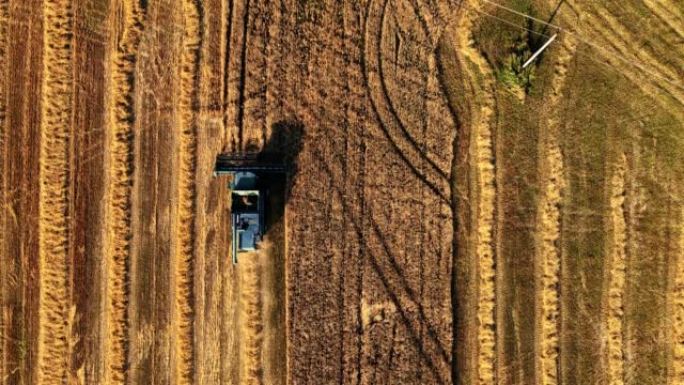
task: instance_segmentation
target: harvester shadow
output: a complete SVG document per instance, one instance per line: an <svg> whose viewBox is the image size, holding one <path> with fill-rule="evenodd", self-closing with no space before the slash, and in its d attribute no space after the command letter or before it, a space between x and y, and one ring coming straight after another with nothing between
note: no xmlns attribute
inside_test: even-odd
<svg viewBox="0 0 684 385"><path fill-rule="evenodd" d="M404 273L396 260L386 239L382 234L381 228L371 215L365 213L365 218L371 225L372 234L379 240L385 256L385 260L389 267L383 267L382 257L376 256L371 250L368 238L359 219L354 217L349 207L349 203L342 188L336 184L334 174L319 151L314 151L312 155L317 160L330 182L330 186L337 191L341 199L342 211L348 218L353 225L357 237L362 242L369 261L394 305L414 344L420 355L429 368L438 384L446 383L440 372L439 366L451 369L451 358L439 340L438 335L433 325L428 321L422 304L411 287ZM419 326L426 331L427 342L421 339L420 333L412 322L405 308L405 303L415 304L417 310L416 315ZM437 357L428 353L428 349L435 352ZM441 366L437 360L443 361Z"/></svg>
<svg viewBox="0 0 684 385"><path fill-rule="evenodd" d="M269 174L267 178L262 178L261 182L269 193L269 203L268 214L265 219L267 228L279 222L283 218L285 205L290 196L294 177L298 171L297 157L301 150L304 127L299 120L282 120L273 124L270 137L265 140L263 146L250 142L245 145L246 152L255 154L258 162L283 165L284 172Z"/></svg>

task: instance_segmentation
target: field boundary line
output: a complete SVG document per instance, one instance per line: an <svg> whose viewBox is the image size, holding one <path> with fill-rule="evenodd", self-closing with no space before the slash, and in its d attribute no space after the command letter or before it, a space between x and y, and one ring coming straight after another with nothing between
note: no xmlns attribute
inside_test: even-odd
<svg viewBox="0 0 684 385"><path fill-rule="evenodd" d="M70 271L67 262L68 240L68 229L67 225L68 207L69 141L68 130L73 120L73 9L71 0L46 0L43 4L44 21L43 38L43 77L40 106L39 213L38 227L39 231L39 306L38 316L37 383L49 385L66 383L69 373L69 305L68 284Z"/></svg>

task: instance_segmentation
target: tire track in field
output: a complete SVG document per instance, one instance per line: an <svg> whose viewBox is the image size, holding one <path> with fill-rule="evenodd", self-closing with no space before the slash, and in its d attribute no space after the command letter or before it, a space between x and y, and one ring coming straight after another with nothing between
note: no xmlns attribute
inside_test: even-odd
<svg viewBox="0 0 684 385"><path fill-rule="evenodd" d="M542 141L540 173L542 180L542 194L538 209L539 215L536 242L536 284L538 288L535 308L536 314L535 334L536 366L536 384L555 385L559 383L560 321L560 295L559 290L561 270L561 251L558 244L561 232L561 216L563 193L565 183L563 159L559 142L561 122L556 112L561 102L563 88L565 84L568 71L568 66L574 55L577 45L567 37L562 42L558 57L554 65L554 75L551 85L551 93L547 105L550 116L540 135Z"/></svg>
<svg viewBox="0 0 684 385"><path fill-rule="evenodd" d="M176 336L172 340L175 384L193 384L194 368L194 342L193 319L194 315L193 288L194 271L193 267L195 223L194 218L196 186L195 179L197 148L197 114L199 83L199 59L202 40L202 6L198 0L181 0L183 20L183 38L180 65L180 85L178 107L180 119L176 138L177 148L177 216L174 221L174 235L173 276L174 306L172 320Z"/></svg>
<svg viewBox="0 0 684 385"><path fill-rule="evenodd" d="M670 29L676 33L679 37L684 39L684 18L680 13L679 16L673 9L677 8L676 4L669 0L643 0L643 2L657 17L670 27Z"/></svg>
<svg viewBox="0 0 684 385"><path fill-rule="evenodd" d="M624 385L624 359L625 361L623 334L624 326L624 295L627 259L626 253L627 231L625 203L626 193L625 183L626 171L626 157L622 154L611 177L609 188L610 195L609 199L608 232L606 282L606 290L604 294L604 328L607 340L604 355L606 379L608 385Z"/></svg>
<svg viewBox="0 0 684 385"><path fill-rule="evenodd" d="M66 383L70 365L69 340L69 268L67 262L68 232L67 224L68 210L69 142L68 131L73 119L73 12L71 0L46 0L43 4L44 27L43 32L43 80L41 94L39 193L39 290L37 369L37 383L49 385Z"/></svg>
<svg viewBox="0 0 684 385"><path fill-rule="evenodd" d="M105 178L105 219L106 227L103 241L105 260L106 298L105 302L103 354L104 368L103 382L109 384L124 384L127 378L128 340L128 313L130 279L129 274L130 262L131 214L132 176L133 166L131 156L133 149L133 132L135 117L134 108L136 55L142 32L145 11L137 0L125 0L118 4L122 13L112 11L111 18L122 17L122 40L112 42L109 67L107 110L107 142L105 158L106 171Z"/></svg>
<svg viewBox="0 0 684 385"><path fill-rule="evenodd" d="M677 385L684 384L684 206L680 208L678 249L675 258L672 297L672 351L668 384Z"/></svg>
<svg viewBox="0 0 684 385"><path fill-rule="evenodd" d="M420 181L425 184L446 204L451 204L446 194L448 190L448 173L441 169L420 147L398 115L396 108L389 95L383 69L382 41L387 21L386 18L388 1L371 0L368 5L364 35L364 50L362 59L365 81L368 91L372 109L379 120L382 130L392 146L400 157ZM421 159L425 160L425 171L419 170L416 165L420 163Z"/></svg>

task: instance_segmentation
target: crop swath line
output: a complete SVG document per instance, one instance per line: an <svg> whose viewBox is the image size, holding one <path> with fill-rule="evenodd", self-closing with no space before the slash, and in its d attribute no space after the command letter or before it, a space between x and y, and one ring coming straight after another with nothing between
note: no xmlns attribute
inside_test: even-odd
<svg viewBox="0 0 684 385"><path fill-rule="evenodd" d="M467 88L473 101L469 112L473 116L469 119L472 140L469 151L471 155L473 172L471 180L474 184L475 198L474 255L477 262L477 272L476 291L477 295L476 324L476 370L474 382L484 385L494 383L496 376L496 325L495 321L496 283L495 252L493 242L496 186L495 181L495 164L493 148L492 131L494 124L496 104L493 95L493 76L488 64L477 49L471 45L474 14L469 12L476 5L470 5L460 18L457 30L458 34L461 66L468 80ZM478 74L470 72L467 60L472 61L483 80L478 80Z"/></svg>
<svg viewBox="0 0 684 385"><path fill-rule="evenodd" d="M544 158L547 175L544 176L543 195L541 199L538 235L537 268L537 296L536 349L537 383L545 385L558 385L559 331L558 325L560 312L558 287L560 271L560 252L557 246L560 235L560 217L561 191L563 183L562 173L563 169L562 156L555 138L550 140Z"/></svg>
<svg viewBox="0 0 684 385"><path fill-rule="evenodd" d="M104 357L104 384L123 384L127 378L126 366L128 351L128 320L130 249L131 225L130 213L133 164L131 157L133 140L135 71L136 54L142 32L144 11L137 0L124 0L119 5L123 12L123 40L113 42L110 67L110 76L108 80L109 96L107 100L107 142L105 186L105 222L107 226L104 237L106 290L105 326ZM116 17L117 13L113 11L111 17Z"/></svg>
<svg viewBox="0 0 684 385"><path fill-rule="evenodd" d="M257 254L242 259L240 268L240 295L239 299L241 311L240 316L240 334L242 339L241 344L241 352L238 362L240 362L240 383L247 385L263 385L263 369L261 360L263 337L263 323L261 285L261 273Z"/></svg>
<svg viewBox="0 0 684 385"><path fill-rule="evenodd" d="M678 249L675 256L674 281L673 289L672 316L672 357L670 378L668 383L678 385L684 383L684 205L680 208Z"/></svg>
<svg viewBox="0 0 684 385"><path fill-rule="evenodd" d="M174 221L174 234L175 246L173 260L173 281L174 299L173 322L177 338L173 339L175 363L174 372L177 384L189 384L193 382L194 369L193 296L193 286L194 272L193 268L194 242L195 179L197 143L196 133L197 121L196 107L198 103L199 59L202 40L202 6L197 0L182 0L182 11L184 22L184 30L180 74L180 91L178 108L180 116L177 137L178 170L177 179L177 195L178 199L177 216Z"/></svg>
<svg viewBox="0 0 684 385"><path fill-rule="evenodd" d="M608 339L604 355L607 385L624 385L624 342L623 338L624 322L624 294L627 258L626 254L627 232L625 202L626 191L625 186L626 162L624 154L622 154L611 177L609 189L610 193L609 202L608 228L609 232L608 245L606 288L604 309L606 309L604 324Z"/></svg>
<svg viewBox="0 0 684 385"><path fill-rule="evenodd" d="M542 180L542 195L540 199L536 247L536 274L537 278L536 319L536 372L537 384L554 385L559 383L560 364L559 359L560 348L559 344L560 330L560 297L559 288L561 269L561 252L558 245L561 233L561 216L563 193L565 185L563 158L559 144L561 122L556 112L561 101L563 88L565 84L569 65L576 51L576 45L572 37L566 37L562 42L554 68L554 77L551 84L551 93L547 105L549 113L548 125L540 135L543 139L540 172Z"/></svg>
<svg viewBox="0 0 684 385"><path fill-rule="evenodd" d="M69 145L68 130L72 123L73 97L73 12L70 0L46 0L44 4L43 57L43 81L41 97L41 110L39 220L39 271L40 276L39 299L38 363L37 381L42 384L62 384L66 382L69 365L68 356L68 281L69 269L67 263L68 231L67 224L68 199Z"/></svg>
<svg viewBox="0 0 684 385"><path fill-rule="evenodd" d="M0 0L0 76L2 80L0 82L0 214L0 253L0 304L5 304L4 293L4 286L6 281L3 263L4 256L6 252L5 244L6 220L7 216L6 199L6 193L5 166L6 164L5 157L7 153L6 147L6 111L7 85L6 81L7 77L7 55L9 7L9 0ZM5 374L5 346L6 336L4 311L0 313L0 381L3 381Z"/></svg>

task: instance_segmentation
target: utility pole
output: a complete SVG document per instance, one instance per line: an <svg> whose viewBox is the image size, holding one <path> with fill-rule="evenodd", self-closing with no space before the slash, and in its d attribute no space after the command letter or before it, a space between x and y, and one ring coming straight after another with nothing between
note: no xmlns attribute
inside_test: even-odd
<svg viewBox="0 0 684 385"><path fill-rule="evenodd" d="M556 38L558 34L554 34L554 35L550 37L548 41L539 49L524 63L522 67L523 69L529 65L536 57L540 55L542 51L548 47Z"/></svg>

